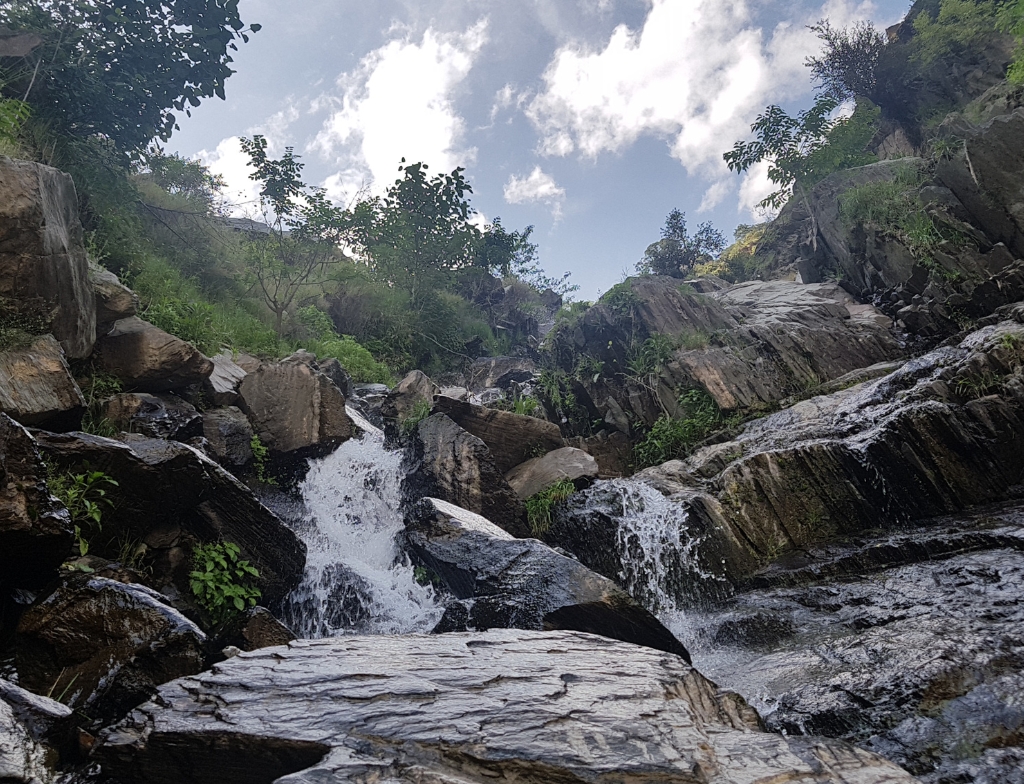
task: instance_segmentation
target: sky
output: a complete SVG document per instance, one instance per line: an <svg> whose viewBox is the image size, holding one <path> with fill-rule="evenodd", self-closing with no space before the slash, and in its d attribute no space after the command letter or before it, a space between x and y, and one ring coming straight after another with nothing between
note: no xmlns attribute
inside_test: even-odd
<svg viewBox="0 0 1024 784"><path fill-rule="evenodd" d="M360 193L380 193L398 177L401 159L426 162L434 174L463 166L473 188L472 203L481 222L499 218L508 230L533 226L542 266L555 277L570 271L580 299L593 299L632 272L648 244L657 240L669 210L682 209L690 226L709 220L729 237L737 225L761 220L755 205L769 190L763 167L742 176L729 172L721 158L768 104L780 104L790 112L811 106L813 90L805 60L820 44L807 26L826 16L840 27L865 18L883 28L898 21L910 6L908 0L563 0L240 0L242 20L263 25L236 54L224 101L209 99L185 118L165 149L200 159L225 179L234 214L253 213L255 194L238 137L265 134L273 156L292 146L305 165L304 181L324 187L336 202L347 205Z"/></svg>

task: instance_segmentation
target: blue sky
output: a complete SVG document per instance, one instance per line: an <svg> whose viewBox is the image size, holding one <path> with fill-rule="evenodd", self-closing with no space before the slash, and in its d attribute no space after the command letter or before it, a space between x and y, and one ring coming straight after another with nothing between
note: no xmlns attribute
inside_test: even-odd
<svg viewBox="0 0 1024 784"><path fill-rule="evenodd" d="M794 109L810 105L811 87L804 61L818 43L805 26L825 16L842 25L869 18L882 28L901 19L909 0L791 0L360 0L240 0L243 21L264 26L237 54L225 101L209 100L182 121L166 149L201 158L226 179L236 213L245 213L253 194L236 137L264 133L276 155L292 145L306 164L305 180L323 186L342 204L361 191L379 192L395 179L400 158L426 161L435 172L463 165L474 188L473 205L485 220L500 216L507 229L534 225L542 264L553 275L569 271L581 288L577 298L592 299L631 272L672 208L684 209L691 226L708 219L729 235L738 223L754 222L752 207L768 189L762 170L741 178L726 171L720 155L746 134L756 114L772 102Z"/></svg>

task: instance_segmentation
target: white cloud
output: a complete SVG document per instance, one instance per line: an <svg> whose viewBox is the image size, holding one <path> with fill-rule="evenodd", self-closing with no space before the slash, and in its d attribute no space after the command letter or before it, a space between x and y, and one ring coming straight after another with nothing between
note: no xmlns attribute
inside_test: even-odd
<svg viewBox="0 0 1024 784"><path fill-rule="evenodd" d="M378 189L397 179L400 160L425 162L435 171L448 171L473 162L476 150L460 148L465 126L454 105L454 93L470 71L487 38L486 21L481 21L462 33L444 34L428 29L417 43L408 37L393 40L364 57L358 68L339 77L337 84L341 94L323 96L314 103L313 110L329 106L332 112L311 146L340 167L339 173L330 179L329 186L339 197L341 189L368 182Z"/></svg>
<svg viewBox="0 0 1024 784"><path fill-rule="evenodd" d="M510 204L520 204L534 202L541 202L546 204L551 208L553 216L557 220L561 217L562 209L566 194L564 188L560 187L552 177L544 172L538 165L526 178L520 178L513 175L506 184L504 188L504 200Z"/></svg>
<svg viewBox="0 0 1024 784"><path fill-rule="evenodd" d="M803 60L818 49L819 42L805 26L826 15L838 26L871 15L873 3L833 0L805 17L784 22L768 33L752 25L750 0L651 0L651 7L641 30L618 26L603 49L589 52L577 45L565 45L556 52L543 77L544 87L525 110L540 134L539 153L561 157L576 152L588 158L624 150L645 135L661 136L688 173L703 178L709 185L700 208L711 209L737 186L721 158L735 140L748 136L751 121L767 104L795 99L809 91L809 75ZM746 193L754 193L752 179Z"/></svg>
<svg viewBox="0 0 1024 784"><path fill-rule="evenodd" d="M222 139L214 150L201 150L194 157L202 161L209 169L211 173L222 177L225 183L224 195L226 202L225 207L232 216L255 216L258 209L258 200L259 188L255 182L249 179L248 157L241 149L238 135Z"/></svg>

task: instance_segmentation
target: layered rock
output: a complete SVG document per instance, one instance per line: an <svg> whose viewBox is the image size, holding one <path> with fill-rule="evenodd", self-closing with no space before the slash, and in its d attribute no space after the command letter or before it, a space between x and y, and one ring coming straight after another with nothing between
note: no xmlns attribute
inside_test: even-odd
<svg viewBox="0 0 1024 784"><path fill-rule="evenodd" d="M723 693L677 657L584 634L559 632L494 631L484 634L396 637L351 637L308 642L241 655L216 666L210 674L167 685L158 701L146 704L106 736L97 757L115 778L155 783L188 781L203 784L258 774L266 782L288 775L288 782L335 782L378 778L393 781L477 782L502 777L528 782L626 780L637 783L720 779L745 784L777 776L780 780L890 783L913 781L906 773L880 758L837 741L784 737L761 732L756 713L737 697ZM318 688L306 688L313 676Z"/></svg>
<svg viewBox="0 0 1024 784"><path fill-rule="evenodd" d="M135 316L139 309L139 299L134 292L122 284L114 273L90 261L89 266L89 280L95 294L97 335L102 336L119 320Z"/></svg>
<svg viewBox="0 0 1024 784"><path fill-rule="evenodd" d="M484 442L491 451L498 469L504 474L529 459L562 447L561 433L557 425L540 419L482 407L445 397L438 397L431 412L444 414L461 427Z"/></svg>
<svg viewBox="0 0 1024 784"><path fill-rule="evenodd" d="M239 388L241 409L247 414L255 432L266 447L276 453L293 457L303 457L321 455L331 451L353 435L353 425L345 410L345 397L331 379L321 372L308 357L293 356L281 362L264 364L244 378Z"/></svg>
<svg viewBox="0 0 1024 784"><path fill-rule="evenodd" d="M33 339L29 345L0 352L0 411L24 425L48 427L52 429L75 429L80 425L86 404L81 391L73 378L61 347L51 334Z"/></svg>
<svg viewBox="0 0 1024 784"><path fill-rule="evenodd" d="M553 485L563 481L570 481L579 489L589 486L599 473L597 461L589 454L583 450L571 447L563 447L540 457L529 460L512 469L505 478L521 500L526 500Z"/></svg>
<svg viewBox="0 0 1024 784"><path fill-rule="evenodd" d="M494 457L484 442L461 428L444 414L434 414L418 424L413 440L413 462L406 481L406 494L414 500L424 496L433 496L485 517L515 536L530 536L525 508L498 468Z"/></svg>
<svg viewBox="0 0 1024 784"><path fill-rule="evenodd" d="M150 392L167 391L203 383L213 371L213 363L192 345L137 317L133 316L116 322L109 332L97 343L97 362L103 370L117 377L127 389Z"/></svg>
<svg viewBox="0 0 1024 784"><path fill-rule="evenodd" d="M475 360L470 365L466 372L466 381L468 388L471 392L481 392L487 389L496 388L507 388L512 381L521 383L532 379L540 372L536 362L526 357L482 357Z"/></svg>
<svg viewBox="0 0 1024 784"><path fill-rule="evenodd" d="M239 387L247 372L239 365L234 362L232 352L225 351L211 358L213 369L210 375L204 382L203 392L208 401L217 406L230 406L236 404L239 398Z"/></svg>
<svg viewBox="0 0 1024 784"><path fill-rule="evenodd" d="M68 512L58 500L49 494L46 484L47 470L34 440L24 427L0 413L0 584L7 588L16 587L31 588L40 587L55 577L57 568L69 553L73 538Z"/></svg>
<svg viewBox="0 0 1024 784"><path fill-rule="evenodd" d="M437 499L427 498L415 505L406 516L405 543L415 558L460 602L450 603L437 629L443 631L486 630L490 628L557 629L587 632L675 654L690 661L685 647L652 615L614 583L533 539L516 539L486 519Z"/></svg>
<svg viewBox="0 0 1024 784"><path fill-rule="evenodd" d="M78 215L78 200L71 176L44 165L0 156L0 310L53 334L69 358L78 359L89 356L96 339L96 301L90 281L81 225Z"/></svg>
<svg viewBox="0 0 1024 784"><path fill-rule="evenodd" d="M14 784L49 784L57 780L58 751L49 744L48 730L53 724L45 720L44 713L55 721L66 721L71 713L70 709L51 700L33 695L5 681L0 681L0 780Z"/></svg>
<svg viewBox="0 0 1024 784"><path fill-rule="evenodd" d="M103 578L81 576L68 579L54 592L25 611L17 627L16 664L21 685L37 693L57 695L67 705L98 721L114 721L156 693L156 685L203 670L205 635L188 619L163 603L161 595L141 585L130 585Z"/></svg>
<svg viewBox="0 0 1024 784"><path fill-rule="evenodd" d="M230 406L204 412L202 419L203 435L209 443L212 452L218 461L223 465L235 468L243 467L252 462L254 455L252 448L253 430L245 414L238 407Z"/></svg>
<svg viewBox="0 0 1024 784"><path fill-rule="evenodd" d="M191 404L171 394L124 393L115 395L102 401L100 409L102 417L122 431L136 433L152 437L185 441L203 434L203 417Z"/></svg>
<svg viewBox="0 0 1024 784"><path fill-rule="evenodd" d="M294 533L256 499L252 491L207 457L185 444L133 434L122 436L123 442L85 434L57 434L41 432L36 434L44 454L59 467L75 469L87 462L92 470L103 471L119 483L109 494L114 505L103 513L103 536L112 540L126 535L147 545L155 569L151 579L159 588L189 595L188 573L191 569L188 551L190 541L232 541L241 548L242 555L260 570L259 586L266 602L277 601L297 585L305 564L305 549Z"/></svg>

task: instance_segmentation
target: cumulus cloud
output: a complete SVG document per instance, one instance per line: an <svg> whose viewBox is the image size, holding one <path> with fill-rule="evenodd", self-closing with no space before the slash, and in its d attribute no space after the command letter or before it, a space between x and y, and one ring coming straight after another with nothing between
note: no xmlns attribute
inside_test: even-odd
<svg viewBox="0 0 1024 784"><path fill-rule="evenodd" d="M527 177L521 178L513 175L505 185L503 193L505 201L511 204L519 204L535 202L540 202L546 204L551 208L553 216L557 220L561 217L562 209L566 194L564 188L560 187L553 178L537 165Z"/></svg>
<svg viewBox="0 0 1024 784"><path fill-rule="evenodd" d="M712 209L735 187L721 157L734 140L747 137L751 121L767 104L795 99L809 90L805 57L818 50L819 42L805 26L827 15L839 26L870 15L874 4L833 0L804 17L783 22L766 32L752 23L752 0L653 0L645 22L639 31L620 24L602 49L588 50L578 45L565 45L556 52L543 77L543 87L525 110L540 134L538 152L548 156L564 156L575 152L589 158L626 149L644 135L664 137L671 153L691 174L701 177L708 185L701 208ZM749 177L745 187L749 199L756 182Z"/></svg>
<svg viewBox="0 0 1024 784"><path fill-rule="evenodd" d="M311 146L340 169L325 185L337 197L365 183L382 188L397 178L400 159L425 162L435 171L448 171L473 161L476 150L460 148L465 126L453 103L456 91L469 72L488 36L485 19L461 33L438 33L428 28L418 41L407 36L393 40L364 57L358 68L339 77L335 91L315 101L314 109L326 108L331 112Z"/></svg>

